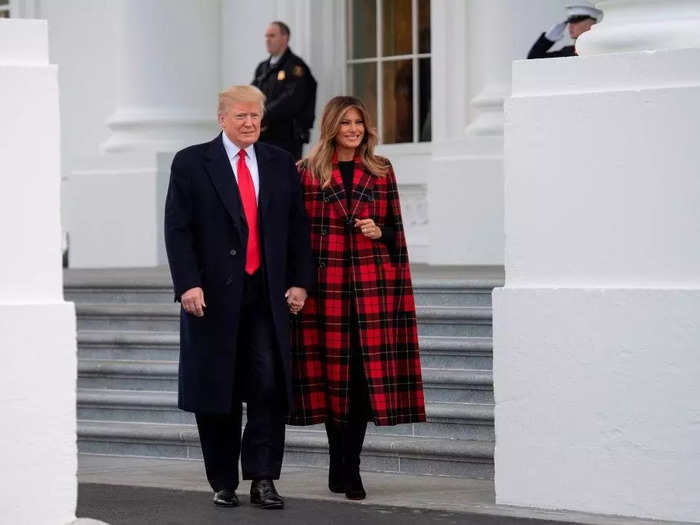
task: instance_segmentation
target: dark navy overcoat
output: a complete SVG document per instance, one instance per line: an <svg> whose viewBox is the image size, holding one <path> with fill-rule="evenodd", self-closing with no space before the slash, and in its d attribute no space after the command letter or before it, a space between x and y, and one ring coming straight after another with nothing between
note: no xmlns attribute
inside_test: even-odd
<svg viewBox="0 0 700 525"><path fill-rule="evenodd" d="M165 208L165 242L177 301L187 289L199 286L203 288L206 307L204 317L198 318L181 310L178 406L183 410L205 413L231 413L236 362L236 345L243 286L246 247L248 231L234 174L220 135L212 141L181 150L174 157ZM260 179L258 207L263 265L285 381L288 404L291 399L291 364L289 338L289 312L284 293L290 286L309 287L312 280L311 257L308 220L304 208L298 174L290 154L273 146L258 142L255 147Z"/></svg>

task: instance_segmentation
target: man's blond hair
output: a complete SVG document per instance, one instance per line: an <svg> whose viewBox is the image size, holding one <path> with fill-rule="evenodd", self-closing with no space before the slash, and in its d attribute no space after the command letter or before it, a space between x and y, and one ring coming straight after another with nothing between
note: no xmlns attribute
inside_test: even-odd
<svg viewBox="0 0 700 525"><path fill-rule="evenodd" d="M218 100L218 115L224 114L232 103L237 103L259 102L261 109L261 114L264 110L264 106L266 98L264 94L256 87L249 85L234 85L219 93Z"/></svg>

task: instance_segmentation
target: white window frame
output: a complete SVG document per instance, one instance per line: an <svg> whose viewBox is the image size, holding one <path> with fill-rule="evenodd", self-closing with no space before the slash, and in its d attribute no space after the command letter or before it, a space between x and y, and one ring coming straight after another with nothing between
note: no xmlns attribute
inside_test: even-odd
<svg viewBox="0 0 700 525"><path fill-rule="evenodd" d="M4 5L0 5L0 13L7 13L8 17L10 18L14 18L15 16L13 6L13 0L9 0L9 2L8 3Z"/></svg>
<svg viewBox="0 0 700 525"><path fill-rule="evenodd" d="M401 55L382 56L383 50L383 5L386 0L376 0L376 42L377 56L369 58L346 58L346 72L350 70L353 65L359 64L376 63L377 85L377 129L380 144L384 144L383 127L383 86L382 63L410 59L412 63L413 98L412 102L413 110L413 138L412 142L389 144L420 144L429 143L420 141L420 104L419 81L419 60L425 58L431 59L430 63L432 68L432 48L430 53L419 53L418 16L418 0L411 0L412 28L412 53ZM347 7L346 14L349 25L354 21L352 10L354 4L353 0L347 0ZM347 30L347 56L353 52L352 30ZM346 74L346 90L352 94L352 74Z"/></svg>

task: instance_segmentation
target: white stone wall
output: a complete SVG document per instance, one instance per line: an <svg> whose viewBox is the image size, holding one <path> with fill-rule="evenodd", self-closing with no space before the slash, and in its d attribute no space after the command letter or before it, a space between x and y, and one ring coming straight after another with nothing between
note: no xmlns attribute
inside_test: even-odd
<svg viewBox="0 0 700 525"><path fill-rule="evenodd" d="M700 256L696 241L700 221L697 142L700 117L700 48L655 50L637 26L637 49L629 49L625 30L614 39L604 21L599 34L606 40L595 42L595 28L590 34L590 45L598 53L574 58L515 63L513 78L513 98L507 103L505 186L506 286L494 292L494 376L496 404L496 493L497 503L687 521L700 521L700 426L700 397L698 347L700 336ZM649 21L663 22L671 2L607 2L602 4L613 10L619 4L633 22L635 9L657 10ZM685 9L695 8L694 22L700 25L700 2L684 2ZM609 17L611 26L619 23L616 16Z"/></svg>
<svg viewBox="0 0 700 525"><path fill-rule="evenodd" d="M3 175L3 189L0 193L0 233L3 249L0 261L0 343L4 363L0 371L0 407L6 422L0 435L0 463L2 467L0 509L3 523L26 523L48 525L67 523L73 520L77 494L76 470L77 464L75 409L76 399L76 359L75 314L73 304L63 302L61 265L59 116L57 68L49 64L47 26L45 21L0 20L0 148L0 171Z"/></svg>

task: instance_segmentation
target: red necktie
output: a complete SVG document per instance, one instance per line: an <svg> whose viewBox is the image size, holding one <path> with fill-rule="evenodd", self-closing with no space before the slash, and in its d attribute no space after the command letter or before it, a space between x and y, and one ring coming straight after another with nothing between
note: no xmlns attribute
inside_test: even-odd
<svg viewBox="0 0 700 525"><path fill-rule="evenodd" d="M254 184L249 170L245 161L245 150L240 150L238 154L239 157L237 166L238 184L239 191L248 227L248 237L246 251L246 261L245 270L247 274L251 275L259 268L261 260L260 253L258 227L257 204Z"/></svg>

